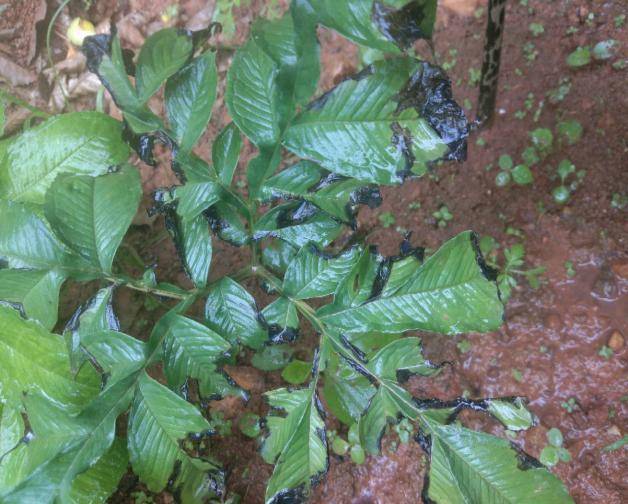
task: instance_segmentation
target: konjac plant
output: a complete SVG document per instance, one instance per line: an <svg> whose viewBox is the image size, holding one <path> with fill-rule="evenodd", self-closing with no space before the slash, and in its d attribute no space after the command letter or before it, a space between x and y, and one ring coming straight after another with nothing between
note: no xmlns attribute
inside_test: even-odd
<svg viewBox="0 0 628 504"><path fill-rule="evenodd" d="M452 95L450 80L438 65L407 55L415 39L432 37L436 1L296 0L280 19L255 21L248 41L236 50L226 77L225 103L232 121L214 138L210 162L192 152L208 125L217 90L216 50L209 45L216 25L197 32L167 27L148 38L136 57L122 46L115 32L87 37L81 45L91 71L96 73L122 113L123 122L96 111L60 114L0 143L0 503L103 503L116 489L128 466L151 493L167 490L183 503L226 501L228 493L219 454L212 453L210 402L231 395L248 396L224 371L225 363L264 362L277 348L289 356L291 345L304 330L317 334L310 362L286 360L277 367L290 386L264 392L269 414L255 425L263 460L274 467L264 495L267 503L303 502L328 470L330 450L351 454L354 461L379 452L383 433L394 426L420 444L427 458L423 495L425 503L552 503L572 501L560 480L510 440L465 428L457 414L466 408L487 413L513 432L530 428L536 422L521 397L440 400L414 397L402 385L410 375L434 376L441 367L424 358L416 331L453 334L497 331L505 317L494 270L485 264L474 232L459 233L429 255L405 242L398 257L384 257L355 234L357 207L381 203L380 186L393 186L426 173L442 161L464 160L470 125ZM157 279L153 265L137 278L126 275L116 255L139 207L142 191L138 168L128 163L132 149L149 164L155 142L164 145L179 183L155 192L153 210L161 215L193 287L188 289ZM383 57L315 99L320 71L317 27L320 23L358 44L380 51ZM121 289L136 289L167 308L144 342L122 331L111 301ZM58 322L59 292L65 281L90 282L95 293L64 325ZM212 245L218 238L240 248L250 264L219 279L212 275ZM245 135L258 151L245 167L245 184L233 183ZM274 299L262 309L242 282L263 288ZM164 85L165 119L158 116L146 104ZM327 427L332 416L348 428L351 446Z"/></svg>

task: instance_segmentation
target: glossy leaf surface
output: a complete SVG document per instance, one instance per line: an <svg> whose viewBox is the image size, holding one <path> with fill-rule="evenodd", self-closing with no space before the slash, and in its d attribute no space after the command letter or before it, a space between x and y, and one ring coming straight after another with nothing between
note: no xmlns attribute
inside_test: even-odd
<svg viewBox="0 0 628 504"><path fill-rule="evenodd" d="M52 117L40 125L10 139L3 153L0 153L0 198L42 204L45 193L57 176L63 173L97 175L106 173L109 168L125 161L129 154L129 149L122 139L122 124L106 115L96 112L77 112Z"/></svg>

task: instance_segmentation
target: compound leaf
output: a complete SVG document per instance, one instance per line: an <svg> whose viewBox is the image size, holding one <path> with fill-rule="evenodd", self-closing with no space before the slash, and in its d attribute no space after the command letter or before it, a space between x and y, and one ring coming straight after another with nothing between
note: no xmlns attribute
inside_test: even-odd
<svg viewBox="0 0 628 504"><path fill-rule="evenodd" d="M259 147L275 145L279 140L280 129L279 124L278 96L276 82L277 66L273 61L259 46L254 40L250 40L237 51L227 75L227 83L225 101L230 114L239 129Z"/></svg>
<svg viewBox="0 0 628 504"><path fill-rule="evenodd" d="M205 310L205 316L210 327L233 343L240 341L251 348L259 349L268 338L267 332L260 322L259 314L253 297L240 285L229 277L223 277L208 295Z"/></svg>
<svg viewBox="0 0 628 504"><path fill-rule="evenodd" d="M325 425L318 408L317 399L313 388L296 390L278 389L265 393L269 404L272 408L284 410L287 416L273 414L267 417L267 426L270 433L262 445L261 453L265 461L276 465L266 489L266 503L278 503L290 498L299 502L308 491L312 483L326 471L328 466Z"/></svg>
<svg viewBox="0 0 628 504"><path fill-rule="evenodd" d="M486 332L497 329L502 324L503 308L492 273L486 265L477 246L475 235L468 231L456 236L443 245L435 254L428 258L400 288L354 307L349 307L320 317L324 322L345 332L354 333L374 331L385 333L403 332L409 330L423 330L451 334L471 331Z"/></svg>
<svg viewBox="0 0 628 504"><path fill-rule="evenodd" d="M58 175L64 173L98 175L106 173L110 167L120 164L128 158L129 149L122 139L122 127L121 123L104 114L96 112L77 112L55 116L9 140L4 155L0 155L0 198L42 204L46 191Z"/></svg>
<svg viewBox="0 0 628 504"><path fill-rule="evenodd" d="M106 273L110 272L115 254L137 210L142 193L139 174L134 167L125 166L118 172L95 177L80 175L68 175L60 177L54 182L46 196L45 210L46 216L58 236L71 248L95 267L101 269Z"/></svg>
<svg viewBox="0 0 628 504"><path fill-rule="evenodd" d="M138 57L136 73L136 84L138 96L141 102L147 101L157 90L166 79L174 74L188 61L192 54L193 48L192 38L188 32L174 28L167 28L158 31L149 37L143 45Z"/></svg>
<svg viewBox="0 0 628 504"><path fill-rule="evenodd" d="M211 116L212 108L216 96L217 74L215 62L215 52L206 52L192 61L167 80L165 91L166 108L170 125L174 132L180 149L186 152L190 151L205 130Z"/></svg>
<svg viewBox="0 0 628 504"><path fill-rule="evenodd" d="M498 502L509 503L566 503L573 502L561 481L539 464L520 458L508 441L480 432L473 431L457 425L441 425L435 422L429 422L431 439L431 463L429 475L429 497L437 503Z"/></svg>
<svg viewBox="0 0 628 504"><path fill-rule="evenodd" d="M283 292L290 297L296 299L306 299L325 296L333 293L341 281L348 275L359 258L360 252L359 247L354 247L340 254L336 257L325 255L315 245L311 244L302 248L288 267L283 280Z"/></svg>

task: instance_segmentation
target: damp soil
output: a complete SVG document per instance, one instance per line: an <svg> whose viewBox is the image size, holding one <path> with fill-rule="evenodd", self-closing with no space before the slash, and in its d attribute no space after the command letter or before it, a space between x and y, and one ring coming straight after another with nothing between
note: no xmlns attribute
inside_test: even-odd
<svg viewBox="0 0 628 504"><path fill-rule="evenodd" d="M546 444L546 430L558 426L573 459L552 469L563 480L577 503L625 503L628 492L626 448L607 452L603 448L625 436L628 428L628 344L628 210L611 206L612 194L628 192L626 70L614 70L609 62L595 63L576 71L565 65L566 56L577 47L612 38L619 41L620 53L614 60L627 57L628 30L615 28L614 18L626 9L623 0L600 2L582 0L549 2L529 0L527 7L515 1L508 3L496 117L491 127L471 134L466 162L445 164L421 179L406 181L402 187L382 189L383 204L375 210L361 207L357 229L384 254L397 254L404 233L410 230L412 245L434 250L447 239L468 228L493 237L502 245L524 242L527 267L546 266L541 286L534 290L522 278L508 303L503 329L493 334L471 334L454 338L422 333L426 356L435 362L451 361L436 378L411 378L406 385L417 398L453 399L464 394L474 398L516 395L526 396L540 424L534 429L517 435L516 443L536 458ZM417 443L401 444L393 432L384 437L382 454L358 466L332 455L327 477L315 488L310 502L342 504L420 503L426 460ZM210 403L211 412L221 411L232 424L232 436L214 437L211 452L225 464L228 493L241 495L243 504L261 503L272 467L262 461L256 441L243 436L235 426L244 412L267 413L260 393L284 385L278 372L264 373L250 366L246 354L227 370L237 383L251 392L249 403L231 397ZM469 68L481 69L485 17L473 13L486 2L475 0L441 0L434 39L439 63L457 61L449 71L456 101L476 103L477 89L469 84ZM141 274L140 264L156 264L158 278L190 287L160 216L149 217L143 212L136 217L121 257L129 271ZM499 155L510 154L517 164L524 148L530 145L529 132L538 127L554 128L559 120L577 119L584 127L583 139L573 146L559 145L533 170L534 185L499 188L494 183ZM154 29L166 2L131 1L115 10L91 7L97 22L115 21L128 47ZM361 69L357 48L329 30L319 29L323 67L320 94ZM147 337L153 323L167 307L146 303L142 294L120 289L114 303L124 329L139 337ZM557 164L566 157L587 174L567 205L557 206L552 199ZM151 191L178 183L168 166L170 156L158 146L155 168L139 163L145 194L143 208L151 207ZM247 252L215 240L212 276L217 277L239 269L247 261ZM219 92L211 125L197 151L209 160L210 141L229 120L223 103L224 89ZM88 298L95 284L65 286L63 298L72 300L61 306L60 323L70 318L79 300ZM266 8L262 1L235 9L237 30L232 44L243 42L251 19ZM149 493L129 472L109 502L135 502L140 492ZM462 416L469 426L504 436L504 430L491 419L466 412ZM183 15L191 22L202 22L206 1L181 1ZM317 338L306 327L296 345L298 358L310 359ZM563 100L553 104L546 95L568 77L571 89ZM442 229L432 215L444 203L455 217ZM256 153L253 147L245 143L236 180L242 181L245 163ZM223 79L232 53L227 46L217 54L219 70ZM271 299L254 282L246 283L262 307ZM19 63L26 67L33 41L20 42ZM534 108L519 120L514 113L523 109L530 92L534 95ZM377 216L390 211L395 217L394 225L383 229ZM544 33L534 38L528 27L531 22L543 23ZM156 502L173 502L173 496L167 492L152 496ZM612 357L598 354L605 345L613 348ZM571 261L576 275L567 275L566 262ZM426 57L431 53L425 44L416 46ZM534 113L540 100L545 103L537 118ZM532 51L539 51L534 62L525 57ZM284 9L286 1L272 2ZM329 428L341 428L329 419ZM524 52L525 43L535 44Z"/></svg>

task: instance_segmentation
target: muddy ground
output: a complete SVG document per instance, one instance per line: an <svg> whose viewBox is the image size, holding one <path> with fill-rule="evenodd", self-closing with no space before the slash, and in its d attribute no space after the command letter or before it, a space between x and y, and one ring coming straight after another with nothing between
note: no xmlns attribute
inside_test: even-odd
<svg viewBox="0 0 628 504"><path fill-rule="evenodd" d="M448 399L467 394L473 397L526 395L540 425L515 439L527 451L537 457L547 443L546 431L554 426L561 430L572 461L560 463L552 470L565 481L576 502L618 504L628 499L627 448L603 450L626 435L628 403L627 345L628 331L628 207L619 200L628 193L628 104L627 71L619 62L627 59L627 27L616 18L625 12L625 1L509 1L497 113L493 126L473 134L466 163L444 166L425 178L383 190L384 202L380 209L360 211L359 228L385 254L395 253L405 231L412 231L412 243L433 249L453 235L468 228L495 238L501 247L524 243L526 267L546 266L540 287L533 290L521 276L508 304L505 326L498 333L452 338L423 334L426 353L433 361L454 361L436 379L412 378L406 385L415 396ZM398 445L395 433L385 437L383 455L369 458L361 467L333 456L328 478L315 489L312 503L419 503L425 463L418 444ZM241 435L235 425L244 411L265 412L258 394L283 383L277 373L263 374L242 361L229 370L240 384L250 389L254 398L246 405L237 399L211 404L211 411L222 411L233 424L233 436L216 438L213 449L228 470L227 489L248 504L261 502L271 468L258 456L256 442ZM17 64L21 72L16 94L48 111L64 105L47 68L42 31L53 10L51 1L43 22L42 1L26 0L0 18L0 30L20 21L25 26L11 38L0 40L0 65ZM447 0L440 2L435 43L439 63L448 65L456 100L469 106L472 119L477 90L470 82L470 69L480 69L486 2L473 0ZM61 14L52 36L54 61L79 60L73 74L60 69L61 79L86 79L78 56L62 37L70 15L83 14L105 31L114 20L127 47L138 47L146 35L164 24L160 16L172 1L97 2L87 12L78 0ZM548 156L533 168L533 185L496 187L498 156L508 153L519 164L522 152L530 143L530 132L539 126L554 130L559 121L578 120L584 128L582 139L572 146L557 141ZM160 220L140 214L128 239L144 263L157 262L161 279L188 284ZM357 49L334 33L320 29L324 73L320 85L321 93L361 67ZM219 41L219 67L223 76L232 54L230 46L244 41L250 20L260 11L272 15L284 3L251 1L234 10L234 33ZM119 292L117 306L124 327L134 335L146 335L159 312L132 292ZM576 48L609 39L618 40L618 52L609 60L574 69L566 65L566 57ZM567 158L586 174L567 204L560 206L552 200L557 164ZM178 24L203 24L212 18L213 2L182 1ZM165 162L154 168L141 165L147 207L152 189L176 182ZM213 276L236 269L247 258L215 241ZM220 93L213 120L199 153L208 158L211 138L228 120ZM148 493L128 474L112 502L133 502ZM76 307L76 298L87 297L95 286L70 287L73 299L62 307L62 323ZM468 416L468 424L504 436L503 429L488 419ZM72 95L69 108L94 107L94 93ZM444 203L454 218L440 228L433 214ZM8 129L20 127L19 111L10 108ZM298 344L303 357L310 356L307 337ZM543 24L543 33L533 36L529 23ZM241 158L240 169L255 151L248 146ZM170 494L150 496L159 502L171 502ZM429 55L425 45L417 45L420 54Z"/></svg>

